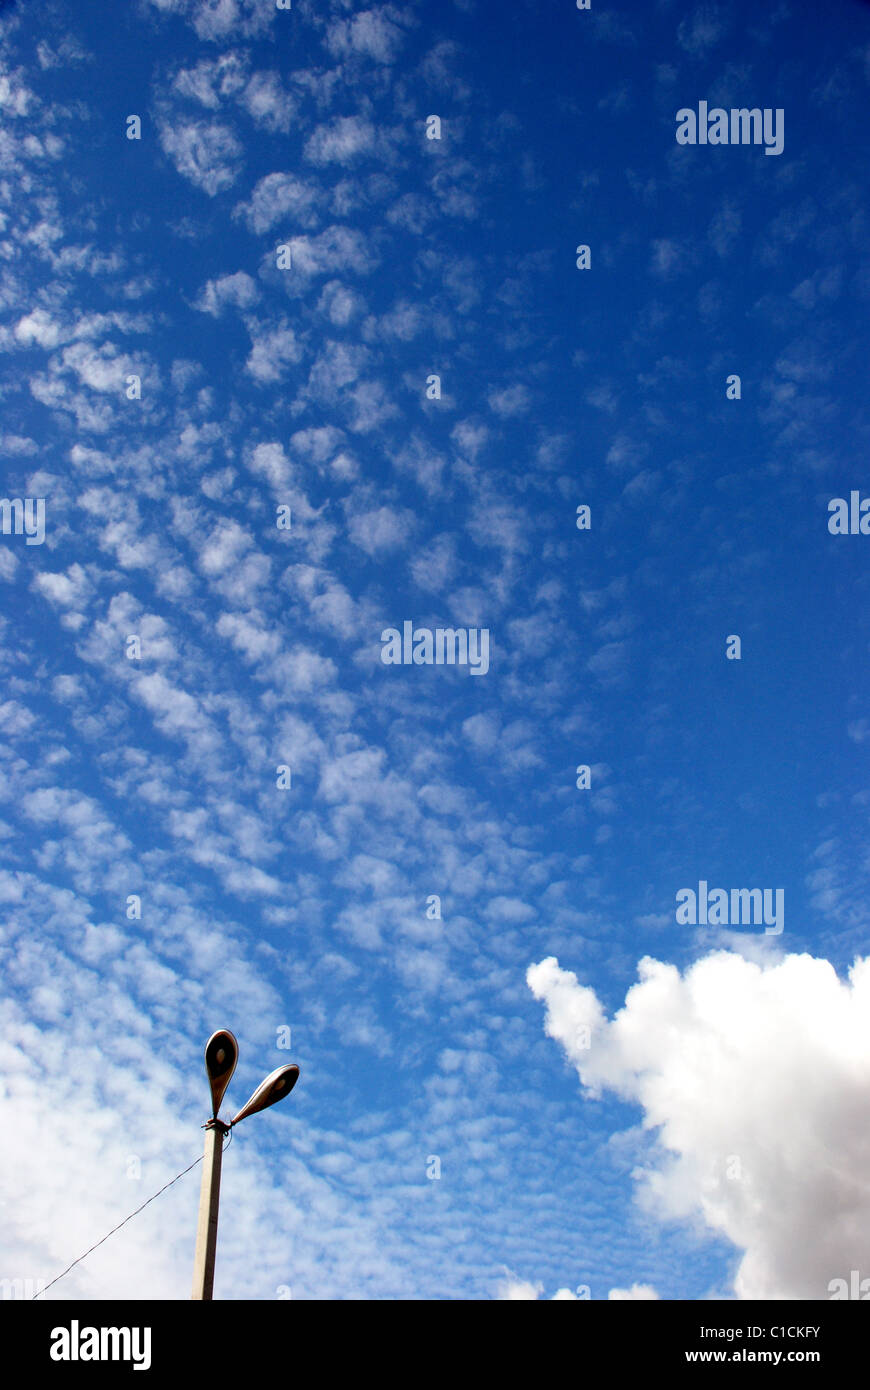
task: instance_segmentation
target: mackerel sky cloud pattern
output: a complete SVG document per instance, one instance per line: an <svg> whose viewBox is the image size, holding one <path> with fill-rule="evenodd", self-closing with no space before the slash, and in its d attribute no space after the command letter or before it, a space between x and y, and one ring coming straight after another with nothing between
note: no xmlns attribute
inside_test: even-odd
<svg viewBox="0 0 870 1390"><path fill-rule="evenodd" d="M205 1105L201 1048L218 1027L240 1039L239 1096L287 1060L302 1071L291 1100L240 1132L224 1162L217 1299L323 1299L824 1299L866 1261L870 1040L867 1029L870 512L867 388L869 7L847 0L803 8L665 0L649 6L452 0L440 6L323 0L106 0L62 6L0 3L0 990L0 1280L48 1280L198 1156ZM187 1299L199 1177L179 1181L50 1290L48 1299ZM60 1057L75 1087L60 1096L47 1082Z"/></svg>

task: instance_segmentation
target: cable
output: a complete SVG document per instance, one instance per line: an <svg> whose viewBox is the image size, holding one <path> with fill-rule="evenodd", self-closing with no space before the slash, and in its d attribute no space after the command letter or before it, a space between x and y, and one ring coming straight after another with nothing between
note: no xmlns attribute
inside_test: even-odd
<svg viewBox="0 0 870 1390"><path fill-rule="evenodd" d="M191 1165L180 1173L145 1202L95 1244L88 1249L84 1254L76 1259L61 1273L36 1294L31 1301L35 1301L43 1293L62 1278L76 1265L118 1230L143 1209L193 1168L202 1161L203 1155L200 1155Z"/></svg>

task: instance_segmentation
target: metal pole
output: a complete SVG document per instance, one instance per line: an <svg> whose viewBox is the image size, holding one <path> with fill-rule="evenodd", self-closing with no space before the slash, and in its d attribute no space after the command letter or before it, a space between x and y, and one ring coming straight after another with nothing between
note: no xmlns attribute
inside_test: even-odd
<svg viewBox="0 0 870 1390"><path fill-rule="evenodd" d="M217 1236L221 1166L223 1139L231 1127L212 1117L205 1126L205 1140L192 1295L192 1300L212 1300Z"/></svg>

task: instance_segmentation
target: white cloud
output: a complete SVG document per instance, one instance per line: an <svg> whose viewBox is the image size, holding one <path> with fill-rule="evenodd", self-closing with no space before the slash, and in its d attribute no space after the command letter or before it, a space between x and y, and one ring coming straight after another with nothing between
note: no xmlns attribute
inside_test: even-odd
<svg viewBox="0 0 870 1390"><path fill-rule="evenodd" d="M263 33L274 20L276 15L276 6L269 0L150 0L150 4L161 14L171 13L180 15L190 23L200 39L217 42L227 38L252 37Z"/></svg>
<svg viewBox="0 0 870 1390"><path fill-rule="evenodd" d="M373 558L407 546L415 529L415 518L413 513L407 510L396 510L385 506L367 512L351 514L348 526L348 534L351 541Z"/></svg>
<svg viewBox="0 0 870 1390"><path fill-rule="evenodd" d="M499 735L500 722L497 716L493 714L476 714L466 719L461 726L462 734L473 747L481 752L488 752L496 747Z"/></svg>
<svg viewBox="0 0 870 1390"><path fill-rule="evenodd" d="M685 255L681 252L679 244L671 238L653 239L652 245L651 268L654 274L662 278L668 278L675 267L680 268L685 262Z"/></svg>
<svg viewBox="0 0 870 1390"><path fill-rule="evenodd" d="M322 191L314 184L300 179L290 173L276 172L261 178L255 186L249 202L239 204L234 211L234 216L244 216L250 230L259 236L269 230L277 223L286 218L291 225L313 228L318 220L318 209L323 199Z"/></svg>
<svg viewBox="0 0 870 1390"><path fill-rule="evenodd" d="M211 197L231 186L239 175L243 151L240 142L228 126L219 122L181 120L177 117L169 118L164 116L158 124L161 146L180 174L202 189Z"/></svg>
<svg viewBox="0 0 870 1390"><path fill-rule="evenodd" d="M143 375L142 366L125 354L120 354L112 343L104 343L99 349L82 342L77 342L64 349L62 356L63 366L74 371L83 385L100 392L122 393L128 374Z"/></svg>
<svg viewBox="0 0 870 1390"><path fill-rule="evenodd" d="M347 164L356 157L371 150L374 144L375 136L374 128L370 122L358 117L341 117L326 125L317 127L306 143L304 150L304 158L319 167L329 163Z"/></svg>
<svg viewBox="0 0 870 1390"><path fill-rule="evenodd" d="M193 11L193 25L198 36L206 40L217 41L240 34L246 37L263 32L275 17L275 5L264 5L261 0L199 0Z"/></svg>
<svg viewBox="0 0 870 1390"><path fill-rule="evenodd" d="M327 35L327 45L333 55L343 59L356 53L371 58L387 65L395 60L404 37L397 23L401 12L392 5L384 5L379 8L366 10L348 20L337 20L331 26Z"/></svg>
<svg viewBox="0 0 870 1390"><path fill-rule="evenodd" d="M526 386L522 382L501 390L491 392L488 396L488 402L492 411L503 418L511 418L527 412L530 406L531 400L530 394Z"/></svg>
<svg viewBox="0 0 870 1390"><path fill-rule="evenodd" d="M377 260L369 245L369 240L358 230L340 226L331 226L315 237L294 237L290 242L293 270L308 276L352 270L362 275L372 270Z"/></svg>
<svg viewBox="0 0 870 1390"><path fill-rule="evenodd" d="M0 107L6 118L27 115L31 104L35 99L33 92L25 86L22 80L22 70L18 69L12 72L0 72Z"/></svg>
<svg viewBox="0 0 870 1390"><path fill-rule="evenodd" d="M455 585L458 569L455 538L451 535L441 534L428 544L415 556L410 565L411 573L415 583L423 590L433 593L442 593L449 587Z"/></svg>
<svg viewBox="0 0 870 1390"><path fill-rule="evenodd" d="M357 344L327 340L309 372L308 389L317 400L331 402L337 400L342 390L358 379L369 363L370 355L366 348Z"/></svg>
<svg viewBox="0 0 870 1390"><path fill-rule="evenodd" d="M14 332L17 340L25 346L29 346L35 343L41 347L48 349L55 347L62 339L63 335L60 325L56 323L44 309L35 309L29 314L21 318L15 326Z"/></svg>
<svg viewBox="0 0 870 1390"><path fill-rule="evenodd" d="M34 576L34 586L51 602L61 608L80 608L85 605L91 589L85 572L79 564L75 563L64 573L41 572Z"/></svg>
<svg viewBox="0 0 870 1390"><path fill-rule="evenodd" d="M256 123L273 132L287 132L291 125L295 109L292 99L285 91L277 75L272 72L257 72L252 75L240 99L241 104Z"/></svg>
<svg viewBox="0 0 870 1390"><path fill-rule="evenodd" d="M248 320L247 326L252 339L252 348L245 365L248 373L261 383L273 383L285 376L289 366L298 362L302 355L302 347L296 337L294 329L285 318L270 327L265 328L253 320Z"/></svg>
<svg viewBox="0 0 870 1390"><path fill-rule="evenodd" d="M210 576L219 576L237 565L241 557L251 546L251 537L234 519L228 519L219 523L201 544L199 555L199 566L203 573Z"/></svg>
<svg viewBox="0 0 870 1390"><path fill-rule="evenodd" d="M474 461L488 442L489 429L484 425L467 420L458 423L451 433L451 438L462 453Z"/></svg>
<svg viewBox="0 0 870 1390"><path fill-rule="evenodd" d="M379 318L373 318L366 323L364 333L367 338L374 340L380 338L397 338L405 342L411 341L424 328L425 316L421 307L404 300L396 303L390 311Z"/></svg>
<svg viewBox="0 0 870 1390"><path fill-rule="evenodd" d="M179 70L174 80L173 87L176 92L190 100L195 100L208 109L217 110L220 106L223 97L236 96L245 84L244 64L237 54L230 52L216 60L204 59L191 68Z"/></svg>
<svg viewBox="0 0 870 1390"><path fill-rule="evenodd" d="M38 446L34 440L27 436L20 436L12 434L0 435L0 451L8 454L21 455L32 455L38 452Z"/></svg>
<svg viewBox="0 0 870 1390"><path fill-rule="evenodd" d="M711 1231L728 1238L743 1253L733 1286L742 1299L827 1299L829 1283L866 1264L866 1234L870 1221L868 1094L870 1090L870 960L856 961L844 983L828 961L805 954L755 961L720 950L696 962L682 977L677 968L646 957L639 964L640 982L629 991L624 1007L609 1022L593 990L584 987L551 956L528 969L527 981L534 995L546 1004L545 1032L559 1042L592 1097L607 1089L643 1107L645 1130L657 1129L659 1145L642 1177L642 1200L664 1218L702 1217Z"/></svg>
<svg viewBox="0 0 870 1390"><path fill-rule="evenodd" d="M52 49L48 43L41 41L37 46L37 55L40 66L44 70L78 63L90 60L91 55L82 47L77 39L72 36L63 36L58 44L57 49Z"/></svg>
<svg viewBox="0 0 870 1390"><path fill-rule="evenodd" d="M332 460L339 453L344 437L341 431L330 425L325 425L295 432L291 438L290 443L293 450L320 468Z"/></svg>
<svg viewBox="0 0 870 1390"><path fill-rule="evenodd" d="M276 686L284 687L288 693L299 694L312 692L322 687L334 685L336 677L336 667L331 659L323 657L309 648L297 645L293 650L277 659L273 665Z"/></svg>
<svg viewBox="0 0 870 1390"><path fill-rule="evenodd" d="M265 628L260 620L247 615L223 613L219 618L216 625L217 633L231 642L234 648L243 654L246 659L256 663L266 657L276 656L281 644L278 634Z"/></svg>
<svg viewBox="0 0 870 1390"><path fill-rule="evenodd" d="M642 1300L647 1301L659 1299L659 1295L651 1285L634 1283L629 1289L614 1288L608 1292L608 1299L612 1301L619 1301Z"/></svg>
<svg viewBox="0 0 870 1390"><path fill-rule="evenodd" d="M266 478L273 487L279 489L291 483L293 476L293 468L280 443L262 443L253 449L248 465L252 471Z"/></svg>
<svg viewBox="0 0 870 1390"><path fill-rule="evenodd" d="M335 326L346 326L352 319L365 311L365 302L358 292L336 280L331 280L324 286L317 307L319 312L324 314Z"/></svg>
<svg viewBox="0 0 870 1390"><path fill-rule="evenodd" d="M680 46L694 57L703 57L720 39L726 29L726 17L719 5L704 2L693 13L682 20L678 26L677 37Z"/></svg>
<svg viewBox="0 0 870 1390"><path fill-rule="evenodd" d="M369 380L359 383L347 396L353 407L348 423L352 430L364 433L377 428L387 420L398 415L399 411L394 401L390 399L384 386L378 381Z"/></svg>
<svg viewBox="0 0 870 1390"><path fill-rule="evenodd" d="M200 293L194 307L201 311L217 317L222 313L224 307L228 304L240 309L248 308L260 297L255 281L242 270L234 274L208 281Z"/></svg>
<svg viewBox="0 0 870 1390"><path fill-rule="evenodd" d="M498 1299L508 1301L530 1301L537 1300L543 1291L543 1285L539 1283L534 1284L529 1281L525 1281L508 1273L505 1278L499 1286L497 1295Z"/></svg>
<svg viewBox="0 0 870 1390"><path fill-rule="evenodd" d="M9 738L28 733L36 721L36 716L18 702L10 700L0 704L0 729Z"/></svg>
<svg viewBox="0 0 870 1390"><path fill-rule="evenodd" d="M504 1278L499 1284L496 1295L497 1299L503 1301L538 1301L543 1293L544 1287L542 1283L525 1280L506 1269ZM607 1296L610 1301L641 1300L656 1300L660 1297L652 1286L634 1283L629 1289L615 1288L611 1289ZM587 1301L592 1294L588 1287L580 1285L576 1292L566 1287L559 1288L551 1297L550 1301Z"/></svg>

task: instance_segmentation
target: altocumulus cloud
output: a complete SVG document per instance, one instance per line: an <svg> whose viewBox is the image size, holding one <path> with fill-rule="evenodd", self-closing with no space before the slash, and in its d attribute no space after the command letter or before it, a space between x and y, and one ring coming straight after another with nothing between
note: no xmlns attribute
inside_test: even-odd
<svg viewBox="0 0 870 1390"><path fill-rule="evenodd" d="M658 1130L658 1144L640 1181L644 1203L664 1218L702 1217L710 1231L728 1238L742 1253L734 1280L735 1295L742 1299L829 1298L828 1284L857 1268L867 1275L867 1233L870 1215L870 960L857 960L843 982L828 961L803 954L760 963L728 951L717 951L696 962L682 976L676 967L645 957L639 962L640 981L628 991L624 1007L609 1022L596 995L550 957L528 968L527 981L534 995L546 1005L545 1032L560 1043L590 1098L608 1089L643 1107L645 1128Z"/></svg>

